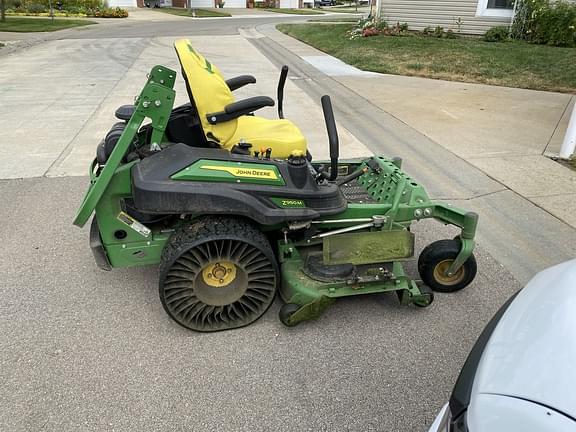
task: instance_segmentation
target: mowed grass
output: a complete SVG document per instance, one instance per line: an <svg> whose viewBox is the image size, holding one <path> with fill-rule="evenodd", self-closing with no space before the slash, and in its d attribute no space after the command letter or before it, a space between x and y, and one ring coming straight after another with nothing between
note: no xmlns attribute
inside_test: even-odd
<svg viewBox="0 0 576 432"><path fill-rule="evenodd" d="M232 15L226 12L222 12L206 9L193 9L197 17L201 18L204 17L229 17ZM181 16L193 17L192 12L185 8L162 7L154 10L158 11Z"/></svg>
<svg viewBox="0 0 576 432"><path fill-rule="evenodd" d="M350 40L346 33L352 26L337 24L281 24L277 26L279 30L363 70L391 74L412 76L542 90L576 93L576 49L536 45L515 41L499 43L490 43L474 38L441 39L411 35L402 37L378 36Z"/></svg>
<svg viewBox="0 0 576 432"><path fill-rule="evenodd" d="M262 10L270 12L289 14L302 15L323 15L323 12L318 11L310 8L294 9L272 8L263 8Z"/></svg>
<svg viewBox="0 0 576 432"><path fill-rule="evenodd" d="M351 7L342 7L336 6L338 7L321 7L320 9L325 12L329 12L354 14L364 13L368 13L369 12L369 8L365 8L359 7L358 9Z"/></svg>
<svg viewBox="0 0 576 432"><path fill-rule="evenodd" d="M81 26L96 24L94 21L83 19L60 19L56 18L53 20L50 18L33 18L11 17L6 17L6 22L0 22L0 31L11 32L48 32Z"/></svg>

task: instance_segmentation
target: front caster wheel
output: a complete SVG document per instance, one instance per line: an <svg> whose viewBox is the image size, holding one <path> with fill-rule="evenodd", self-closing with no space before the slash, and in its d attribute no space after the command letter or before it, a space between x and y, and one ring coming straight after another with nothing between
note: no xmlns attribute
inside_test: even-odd
<svg viewBox="0 0 576 432"><path fill-rule="evenodd" d="M280 320L285 326L292 327L298 324L297 322L295 323L290 322L290 317L297 311L302 307L296 304L288 303L289 304L284 304L281 308L279 312L279 316Z"/></svg>
<svg viewBox="0 0 576 432"><path fill-rule="evenodd" d="M160 268L160 298L165 310L171 318L181 325L195 331L208 332L231 329L245 326L260 318L273 302L279 278L277 264L269 242L260 230L252 224L244 220L226 217L206 217L183 226L174 233L163 251Z"/></svg>
<svg viewBox="0 0 576 432"><path fill-rule="evenodd" d="M475 277L477 272L477 264L474 256L472 254L465 263L452 275L447 275L446 272L454 261L460 251L461 245L459 240L441 240L432 243L423 250L418 260L418 271L423 282L435 291L442 292L454 292L462 289L469 285Z"/></svg>

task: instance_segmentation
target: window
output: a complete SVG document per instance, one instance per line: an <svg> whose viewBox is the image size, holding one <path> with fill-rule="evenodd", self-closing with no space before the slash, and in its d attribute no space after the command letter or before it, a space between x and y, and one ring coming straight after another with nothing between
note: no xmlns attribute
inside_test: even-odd
<svg viewBox="0 0 576 432"><path fill-rule="evenodd" d="M477 9L476 16L485 17L512 17L513 11L514 0L478 0L478 5Z"/></svg>
<svg viewBox="0 0 576 432"><path fill-rule="evenodd" d="M488 0L487 4L487 8L490 9L513 9L513 1L511 0Z"/></svg>

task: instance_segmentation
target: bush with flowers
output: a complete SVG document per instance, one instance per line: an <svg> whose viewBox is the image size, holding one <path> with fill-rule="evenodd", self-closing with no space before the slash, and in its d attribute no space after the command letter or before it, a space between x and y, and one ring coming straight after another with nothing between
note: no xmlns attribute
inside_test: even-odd
<svg viewBox="0 0 576 432"><path fill-rule="evenodd" d="M407 34L408 29L408 25L397 23L390 27L385 21L372 16L364 19L359 20L355 25L348 33L348 35L351 40L363 37L367 37L380 35L397 36Z"/></svg>
<svg viewBox="0 0 576 432"><path fill-rule="evenodd" d="M576 4L567 2L563 0L517 0L515 19L512 26L511 37L516 39L520 39L539 44L546 44L555 46L576 47Z"/></svg>
<svg viewBox="0 0 576 432"><path fill-rule="evenodd" d="M114 8L107 7L106 2L101 0L51 0L54 16L92 17L113 18L124 18L128 16L128 12L124 9L118 7ZM48 16L51 14L50 9L50 0L7 0L6 14L20 16Z"/></svg>

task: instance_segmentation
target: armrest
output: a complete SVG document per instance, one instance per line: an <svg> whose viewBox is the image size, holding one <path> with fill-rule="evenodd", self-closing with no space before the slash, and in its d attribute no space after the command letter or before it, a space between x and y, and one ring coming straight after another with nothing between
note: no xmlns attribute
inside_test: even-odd
<svg viewBox="0 0 576 432"><path fill-rule="evenodd" d="M225 108L222 112L206 114L209 124L216 124L232 120L241 116L249 114L257 110L267 106L274 106L274 100L266 96L260 96L256 97L253 97L229 104Z"/></svg>
<svg viewBox="0 0 576 432"><path fill-rule="evenodd" d="M243 75L239 76L228 79L225 81L227 85L231 91L234 91L248 84L252 84L256 83L256 78L250 75Z"/></svg>
<svg viewBox="0 0 576 432"><path fill-rule="evenodd" d="M115 115L117 119L126 121L127 122L129 121L136 109L136 105L122 105L115 111Z"/></svg>

